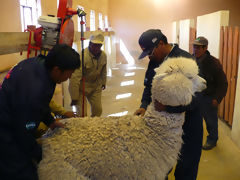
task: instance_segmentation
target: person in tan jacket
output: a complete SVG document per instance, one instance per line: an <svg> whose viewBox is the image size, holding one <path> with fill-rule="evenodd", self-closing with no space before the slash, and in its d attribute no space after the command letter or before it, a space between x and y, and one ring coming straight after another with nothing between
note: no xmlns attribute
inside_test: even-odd
<svg viewBox="0 0 240 180"><path fill-rule="evenodd" d="M85 96L90 104L91 110L91 117L97 116L101 116L102 112L102 108L101 97L102 90L104 90L106 86L106 71L107 57L104 51L100 50L104 42L104 35L100 34L90 36L89 47L84 49L84 66L76 70L72 75L69 86L69 90L71 97L72 101L71 102L71 106L76 105L77 109L77 114L82 116L82 100L83 96L82 94L83 90L82 81L82 68L84 68L85 86ZM84 116L88 115L87 114L86 107L86 103L84 106Z"/></svg>

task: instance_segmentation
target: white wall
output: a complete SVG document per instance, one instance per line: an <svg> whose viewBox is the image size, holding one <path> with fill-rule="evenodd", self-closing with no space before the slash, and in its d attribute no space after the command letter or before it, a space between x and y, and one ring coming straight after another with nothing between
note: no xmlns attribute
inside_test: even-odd
<svg viewBox="0 0 240 180"><path fill-rule="evenodd" d="M219 11L213 13L200 16L197 17L197 30L196 28L197 33L197 37L199 36L203 36L207 38L209 42L208 49L212 55L216 57L217 58L219 58L219 54L220 38L220 30L221 26L228 26L229 22L229 11Z"/></svg>
<svg viewBox="0 0 240 180"><path fill-rule="evenodd" d="M172 24L172 38L170 42L171 43L175 43L179 44L179 21L174 21Z"/></svg>
<svg viewBox="0 0 240 180"><path fill-rule="evenodd" d="M194 20L192 19L186 19L184 20L180 20L179 25L179 47L184 50L188 52L189 52L189 49L190 27L194 27Z"/></svg>
<svg viewBox="0 0 240 180"><path fill-rule="evenodd" d="M235 101L234 113L233 117L233 121L231 135L233 140L238 146L239 148L240 146L240 108L239 110L240 106L240 78L237 78L236 94ZM236 77L240 77L240 63L237 65L239 66L238 69L238 76ZM240 58L239 56L239 60L240 62Z"/></svg>

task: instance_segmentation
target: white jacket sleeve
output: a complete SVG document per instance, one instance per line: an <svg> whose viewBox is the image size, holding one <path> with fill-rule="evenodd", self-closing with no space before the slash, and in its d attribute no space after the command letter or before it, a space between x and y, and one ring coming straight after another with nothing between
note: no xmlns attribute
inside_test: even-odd
<svg viewBox="0 0 240 180"><path fill-rule="evenodd" d="M72 75L70 79L69 86L69 92L72 100L77 100L79 99L80 83L80 82L82 78L82 71L81 67L77 69L76 69Z"/></svg>

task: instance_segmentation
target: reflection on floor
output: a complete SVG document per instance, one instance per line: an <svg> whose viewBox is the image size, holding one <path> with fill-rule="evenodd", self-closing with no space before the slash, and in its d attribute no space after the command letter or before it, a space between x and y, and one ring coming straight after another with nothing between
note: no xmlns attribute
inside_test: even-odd
<svg viewBox="0 0 240 180"><path fill-rule="evenodd" d="M116 115L120 115L133 114L136 109L139 108L142 93L143 89L143 82L145 73L145 69L147 66L145 61L136 65L117 65L117 67L112 69L112 77L108 77L107 87L105 91L103 91L102 103L103 103L103 116ZM207 151L202 151L202 155L199 167L198 180L240 180L240 149L231 141L230 134L230 128L223 122L219 120L219 138L218 145L213 150ZM169 176L169 180L174 180L173 172ZM204 127L204 143L206 138L206 130Z"/></svg>

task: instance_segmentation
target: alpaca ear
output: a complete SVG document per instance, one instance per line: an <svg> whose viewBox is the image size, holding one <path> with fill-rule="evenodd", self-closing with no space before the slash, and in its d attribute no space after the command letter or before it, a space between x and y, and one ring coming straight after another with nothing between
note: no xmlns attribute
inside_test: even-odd
<svg viewBox="0 0 240 180"><path fill-rule="evenodd" d="M154 77L154 79L161 79L168 75L168 73L162 73L160 74L156 74Z"/></svg>

